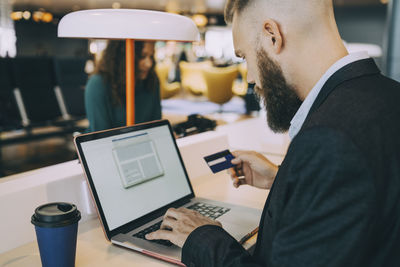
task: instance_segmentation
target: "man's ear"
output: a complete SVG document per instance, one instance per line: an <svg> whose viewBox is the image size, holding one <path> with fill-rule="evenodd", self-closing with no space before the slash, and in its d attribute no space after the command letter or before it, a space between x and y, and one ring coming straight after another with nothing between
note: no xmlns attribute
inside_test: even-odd
<svg viewBox="0 0 400 267"><path fill-rule="evenodd" d="M275 53L278 54L280 53L282 48L283 48L283 37L278 24L273 20L272 19L268 19L264 21L263 26L263 35L267 42Z"/></svg>

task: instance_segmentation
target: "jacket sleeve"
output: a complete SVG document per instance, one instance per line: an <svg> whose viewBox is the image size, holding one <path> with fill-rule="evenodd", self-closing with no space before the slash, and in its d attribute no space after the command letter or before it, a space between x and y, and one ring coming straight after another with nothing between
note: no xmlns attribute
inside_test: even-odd
<svg viewBox="0 0 400 267"><path fill-rule="evenodd" d="M256 266L279 267L284 266L288 267L317 266L331 267L348 266L360 266L366 253L365 246L369 242L368 235L376 219L374 212L376 208L372 174L365 158L357 146L348 138L342 134L329 129L314 129L303 132L293 140L286 157L279 171L270 200L267 214L272 213L273 218L264 218L264 228L263 235L259 235L261 247L269 249L261 251L256 247L256 256L251 256L226 232L215 226L203 226L191 233L183 247L182 260L189 267L197 266L251 267Z"/></svg>
<svg viewBox="0 0 400 267"><path fill-rule="evenodd" d="M217 266L243 266L254 267L263 266L254 262L252 257L235 239L219 226L209 225L205 225L194 230L187 239L182 249L182 261L187 267L210 266L208 267Z"/></svg>

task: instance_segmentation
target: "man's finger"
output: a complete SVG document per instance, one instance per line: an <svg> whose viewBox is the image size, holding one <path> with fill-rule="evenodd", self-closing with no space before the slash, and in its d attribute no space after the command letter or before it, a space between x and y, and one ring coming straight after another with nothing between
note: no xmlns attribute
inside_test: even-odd
<svg viewBox="0 0 400 267"><path fill-rule="evenodd" d="M254 151L236 151L231 153L236 157L230 161L234 164L237 164L245 162L247 162L249 163L255 160L256 157L255 156Z"/></svg>
<svg viewBox="0 0 400 267"><path fill-rule="evenodd" d="M164 217L165 218L169 217L174 219L177 220L181 219L183 215L183 213L174 208L169 208L171 209L168 209Z"/></svg>
<svg viewBox="0 0 400 267"><path fill-rule="evenodd" d="M162 223L160 229L173 229L175 224L176 224L177 221L173 219L166 217L162 220L164 221Z"/></svg>
<svg viewBox="0 0 400 267"><path fill-rule="evenodd" d="M240 164L242 162L241 158L237 157L236 157L232 159L231 162L231 163L237 165L235 164Z"/></svg>
<svg viewBox="0 0 400 267"><path fill-rule="evenodd" d="M238 188L239 184L238 186L238 179L236 178L234 179L233 180L233 186L236 188Z"/></svg>
<svg viewBox="0 0 400 267"><path fill-rule="evenodd" d="M242 164L240 165L236 165L234 169L237 177L243 177L244 175L243 166Z"/></svg>
<svg viewBox="0 0 400 267"><path fill-rule="evenodd" d="M237 178L233 179L233 186L236 188L240 187L239 186L247 184L245 180L246 179L242 179Z"/></svg>
<svg viewBox="0 0 400 267"><path fill-rule="evenodd" d="M237 188L240 186L240 182L238 181L241 181L237 178L236 177L233 181L233 185L236 189Z"/></svg>
<svg viewBox="0 0 400 267"><path fill-rule="evenodd" d="M157 230L157 231L150 233L145 236L146 239L151 240L158 240L162 239L163 240L167 240L171 241L172 240L174 235L172 231L164 230Z"/></svg>
<svg viewBox="0 0 400 267"><path fill-rule="evenodd" d="M231 168L227 170L228 174L229 175L230 175L232 179L237 178L237 174L235 170L235 168Z"/></svg>

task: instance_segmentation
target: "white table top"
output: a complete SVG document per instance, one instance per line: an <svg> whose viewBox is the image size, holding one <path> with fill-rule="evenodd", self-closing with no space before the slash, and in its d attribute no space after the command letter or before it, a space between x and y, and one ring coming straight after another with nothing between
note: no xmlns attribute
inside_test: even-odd
<svg viewBox="0 0 400 267"><path fill-rule="evenodd" d="M113 245L106 240L97 218L93 218L79 225L79 232L77 245L76 264L77 267L92 266L100 267L105 266L116 266L120 267L129 266L175 266L168 263L157 260L133 251ZM232 186L230 179L225 171L215 175L209 175L191 180L196 196L202 197L255 208L262 209L269 191L266 191L246 186L236 189ZM27 266L35 267L41 265L37 242L31 242L0 255L0 266L4 267Z"/></svg>
<svg viewBox="0 0 400 267"><path fill-rule="evenodd" d="M33 225L30 224L29 219L33 209L40 204L54 199L63 200L75 203L82 202L80 192L76 192L81 186L83 179L82 170L77 161L72 161L4 178L0 182L0 209L3 213L11 216L7 222L2 224L13 231L18 231L18 238L10 241L11 235L4 231L8 238L2 240L0 244L0 251L6 251L0 255L0 267L23 266L41 266L39 253L36 241L30 242L34 237ZM79 231L77 247L76 267L93 266L99 267L104 266L170 266L172 265L146 256L139 253L112 245L106 239L97 218L92 218L85 221L83 217L79 225ZM274 163L280 164L285 154L290 141L286 135L277 135L272 133L266 125L265 118L260 117L218 127L214 135L223 134L227 136L230 148L234 150L238 149L255 150L264 154ZM268 192L247 186L243 186L238 189L233 188L229 177L224 171L216 175L209 174L204 176L200 175L189 175L195 192L196 196L261 209L263 208ZM18 214L14 208L3 204L15 201L19 202ZM188 161L199 162L192 159L188 153L182 156ZM186 149L191 151L198 148L191 147ZM215 140L209 146L215 146ZM20 190L23 184L24 190ZM254 238L249 242L254 242Z"/></svg>

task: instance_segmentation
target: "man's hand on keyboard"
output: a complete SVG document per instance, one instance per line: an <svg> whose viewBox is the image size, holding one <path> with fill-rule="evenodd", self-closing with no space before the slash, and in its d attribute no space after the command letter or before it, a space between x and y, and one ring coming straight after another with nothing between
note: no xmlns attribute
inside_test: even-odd
<svg viewBox="0 0 400 267"><path fill-rule="evenodd" d="M221 223L209 218L202 215L198 212L190 209L182 208L177 209L171 208L166 213L163 220L160 230L150 233L146 235L146 239L151 240L155 240L159 239L168 240L178 246L182 248L189 234L197 228L204 225L216 225L222 227Z"/></svg>

